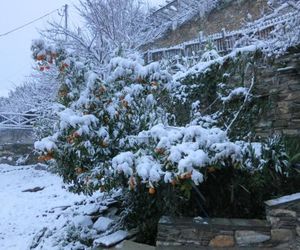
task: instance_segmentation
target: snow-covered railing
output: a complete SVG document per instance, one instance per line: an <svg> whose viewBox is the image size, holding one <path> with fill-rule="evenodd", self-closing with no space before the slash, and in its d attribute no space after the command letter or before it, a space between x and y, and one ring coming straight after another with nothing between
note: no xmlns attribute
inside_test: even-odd
<svg viewBox="0 0 300 250"><path fill-rule="evenodd" d="M159 17L170 19L171 19L171 17L175 15L175 14L178 10L178 6L179 6L178 0L175 0L168 2L166 5L160 8L151 14L150 18L157 19ZM170 15L171 12L174 15Z"/></svg>
<svg viewBox="0 0 300 250"><path fill-rule="evenodd" d="M25 113L8 113L0 112L0 129L6 128L25 129L31 129L34 127L33 126L37 120L38 116L37 114Z"/></svg>
<svg viewBox="0 0 300 250"><path fill-rule="evenodd" d="M161 23L165 21L176 21L176 19L185 19L185 18L188 14L189 13L193 13L192 16L198 12L201 15L202 12L208 11L214 8L219 0L167 0L165 5L160 7L160 8L155 11L149 16L150 20L151 20L157 23Z"/></svg>
<svg viewBox="0 0 300 250"><path fill-rule="evenodd" d="M222 54L228 53L232 51L237 41L246 36L251 36L256 38L260 40L266 40L270 38L274 29L276 25L285 25L286 22L296 17L300 18L299 11L294 11L283 15L277 16L270 15L266 17L260 19L254 22L239 30L227 32L223 28L222 32L209 35L205 37L201 31L199 37L195 39L182 43L172 47L149 50L145 53L145 60L148 64L153 61L158 61L164 59L170 59L176 56L196 57L203 52L204 48L207 43L212 43L218 52Z"/></svg>

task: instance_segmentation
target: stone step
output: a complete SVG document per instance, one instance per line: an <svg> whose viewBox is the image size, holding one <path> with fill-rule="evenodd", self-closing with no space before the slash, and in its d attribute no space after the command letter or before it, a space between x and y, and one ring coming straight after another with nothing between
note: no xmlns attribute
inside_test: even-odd
<svg viewBox="0 0 300 250"><path fill-rule="evenodd" d="M108 249L111 250L154 250L157 249L153 246L137 243L130 240L125 240L114 247ZM102 250L107 249L109 248L103 248L99 247L97 248L92 249L95 250Z"/></svg>

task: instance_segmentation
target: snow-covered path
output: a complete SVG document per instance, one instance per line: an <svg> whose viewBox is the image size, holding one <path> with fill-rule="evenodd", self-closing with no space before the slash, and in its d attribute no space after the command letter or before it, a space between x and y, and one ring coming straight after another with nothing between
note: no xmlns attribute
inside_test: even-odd
<svg viewBox="0 0 300 250"><path fill-rule="evenodd" d="M34 235L39 231L45 227L52 227L56 224L58 225L66 222L62 215L58 221L57 218L62 212L62 206L72 205L77 201L83 200L85 196L80 196L73 194L62 188L62 180L57 176L43 170L36 170L34 166L16 166L0 165L0 249L11 250L11 249L20 250L27 249ZM27 189L31 189L37 187L45 188L37 192L21 192Z"/></svg>

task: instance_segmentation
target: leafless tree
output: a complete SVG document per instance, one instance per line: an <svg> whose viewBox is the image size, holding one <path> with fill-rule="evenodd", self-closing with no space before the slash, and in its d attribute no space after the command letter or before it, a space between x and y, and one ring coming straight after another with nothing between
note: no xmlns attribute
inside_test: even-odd
<svg viewBox="0 0 300 250"><path fill-rule="evenodd" d="M141 37L146 18L146 13L141 3L136 0L81 0L78 9L86 21L87 26L92 30L93 34L97 34L97 41L100 46L108 42L111 43L113 47L120 48L136 48L142 41Z"/></svg>
<svg viewBox="0 0 300 250"><path fill-rule="evenodd" d="M18 86L13 90L9 93L8 97L3 100L3 104L1 108L2 111L22 113L31 110L40 111L44 111L50 108L55 100L58 86L56 80L55 80L57 76L55 72L51 70L47 72L36 72L25 81L22 85Z"/></svg>
<svg viewBox="0 0 300 250"><path fill-rule="evenodd" d="M148 39L146 30L147 20L147 9L144 4L136 0L80 0L79 4L76 8L85 21L85 25L71 29L66 30L63 26L57 23L51 23L48 29L42 32L43 36L58 43L61 43L72 49L80 56L88 57L100 64L104 64L108 62L111 57L125 53L128 51L132 52L136 49Z"/></svg>

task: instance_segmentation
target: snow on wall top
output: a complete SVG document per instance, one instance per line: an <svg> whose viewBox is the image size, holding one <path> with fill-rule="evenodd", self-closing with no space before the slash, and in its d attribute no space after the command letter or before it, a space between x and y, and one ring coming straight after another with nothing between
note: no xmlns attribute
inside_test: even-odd
<svg viewBox="0 0 300 250"><path fill-rule="evenodd" d="M300 192L298 193L297 193L290 195L285 196L275 199L266 201L265 204L268 206L276 206L281 205L286 203L295 202L300 202Z"/></svg>

